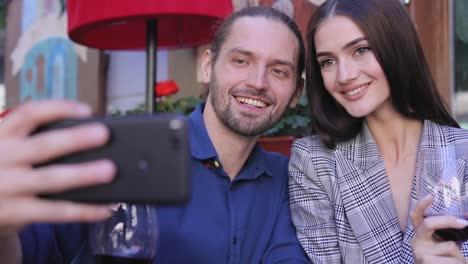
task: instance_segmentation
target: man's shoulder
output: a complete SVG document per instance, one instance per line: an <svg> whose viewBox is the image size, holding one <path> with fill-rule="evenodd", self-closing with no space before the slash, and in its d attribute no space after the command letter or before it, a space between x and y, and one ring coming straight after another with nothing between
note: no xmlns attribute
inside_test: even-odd
<svg viewBox="0 0 468 264"><path fill-rule="evenodd" d="M263 152L266 165L270 168L274 168L279 171L279 170L283 170L287 169L289 158L283 154L282 154L275 152L268 151L263 149Z"/></svg>
<svg viewBox="0 0 468 264"><path fill-rule="evenodd" d="M19 233L20 237L23 255L23 263L69 263L85 240L86 232L86 225L82 224L33 224L28 226Z"/></svg>
<svg viewBox="0 0 468 264"><path fill-rule="evenodd" d="M73 243L81 239L85 239L87 232L87 224L74 223L72 224L33 224L29 225L23 229L20 233L20 238L26 240L37 239L38 241L47 240L45 239L63 240L63 242L68 242ZM73 236L73 239L68 239Z"/></svg>
<svg viewBox="0 0 468 264"><path fill-rule="evenodd" d="M288 165L289 158L281 153L267 151L261 148L262 153L261 155L262 159L262 164L261 166L265 169L265 173L272 176L274 186L275 184L283 185L283 183L287 181L287 177Z"/></svg>
<svg viewBox="0 0 468 264"><path fill-rule="evenodd" d="M263 151L265 155L266 160L269 162L288 162L288 160L289 158L283 154L277 152L273 152L269 151L263 149Z"/></svg>

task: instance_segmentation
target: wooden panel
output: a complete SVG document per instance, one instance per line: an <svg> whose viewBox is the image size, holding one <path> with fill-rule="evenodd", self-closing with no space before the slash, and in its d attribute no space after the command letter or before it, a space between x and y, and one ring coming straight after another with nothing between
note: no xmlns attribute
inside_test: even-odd
<svg viewBox="0 0 468 264"><path fill-rule="evenodd" d="M14 19L20 17L21 17L22 5L22 1L10 1L7 11L6 24L5 54L5 59L4 63L5 67L5 103L6 109L17 104L19 100L19 76L12 73L12 71L10 55L14 48L18 40L21 29L21 19Z"/></svg>
<svg viewBox="0 0 468 264"><path fill-rule="evenodd" d="M289 0L292 4L294 7L294 18L302 34L304 41L306 40L307 25L311 17L318 7L312 3L308 0ZM262 6L272 6L275 2L275 0L260 0L259 3ZM321 2L322 0L317 1Z"/></svg>
<svg viewBox="0 0 468 264"><path fill-rule="evenodd" d="M317 6L316 6L308 1L302 0L294 0L294 13L295 11L294 17L297 24L303 35L304 40L306 40L307 28L310 18L314 13L317 9Z"/></svg>
<svg viewBox="0 0 468 264"><path fill-rule="evenodd" d="M450 62L450 18L449 16L450 0L437 0L433 1L421 0L411 0L409 7L409 12L416 26L423 48L425 55L427 59L437 86L444 100L451 107L452 86L451 73L453 68Z"/></svg>

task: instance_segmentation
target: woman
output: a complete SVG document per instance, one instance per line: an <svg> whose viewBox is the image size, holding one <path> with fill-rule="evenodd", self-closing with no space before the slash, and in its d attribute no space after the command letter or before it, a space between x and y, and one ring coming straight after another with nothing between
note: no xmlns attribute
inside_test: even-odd
<svg viewBox="0 0 468 264"><path fill-rule="evenodd" d="M418 203L414 180L416 162L420 151L450 145L457 146L457 155L468 156L468 132L461 130L444 106L438 94L412 22L399 0L328 0L320 7L312 18L308 28L308 53L306 61L307 92L313 116L312 127L316 135L299 140L293 145L290 163L290 195L293 218L300 241L313 263L415 263L465 263L464 256L468 256L468 243L464 243L461 249L453 242L438 242L432 236L435 229L444 227L461 228L467 226L467 221L445 216L423 218L424 209L431 203L426 200ZM413 225L408 214L412 210Z"/></svg>

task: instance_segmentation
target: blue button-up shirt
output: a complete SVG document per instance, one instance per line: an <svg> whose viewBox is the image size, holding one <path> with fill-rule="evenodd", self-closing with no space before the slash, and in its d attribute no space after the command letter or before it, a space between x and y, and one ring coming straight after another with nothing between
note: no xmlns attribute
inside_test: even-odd
<svg viewBox="0 0 468 264"><path fill-rule="evenodd" d="M223 167L207 133L202 114L203 105L201 105L189 116L191 153L192 193L190 201L182 206L157 207L160 232L159 248L155 262L159 264L190 263L237 263L241 264L252 263L307 263L307 259L296 237L294 228L291 222L287 189L287 158L281 155L265 152L257 144L237 177L232 182L224 171ZM39 263L37 257L45 262L57 259L70 260L80 251L78 243L70 238L84 239L86 235L83 229L66 225L38 226L29 229L22 235L24 256L37 258L33 263ZM54 245L38 244L38 240L44 240L44 237Z"/></svg>

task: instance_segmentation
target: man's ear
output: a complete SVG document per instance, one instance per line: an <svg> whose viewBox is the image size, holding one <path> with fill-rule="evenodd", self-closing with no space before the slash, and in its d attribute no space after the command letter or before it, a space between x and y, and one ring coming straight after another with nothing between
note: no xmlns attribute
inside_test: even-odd
<svg viewBox="0 0 468 264"><path fill-rule="evenodd" d="M207 84L209 83L211 79L211 75L213 59L213 55L211 51L212 50L207 49L204 53L201 60L202 81L203 84Z"/></svg>
<svg viewBox="0 0 468 264"><path fill-rule="evenodd" d="M289 107L294 108L297 104L303 92L304 88L304 79L302 76L298 81L296 89L289 104Z"/></svg>

